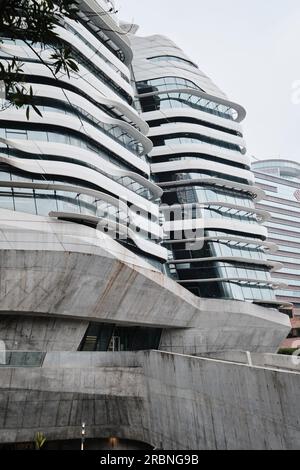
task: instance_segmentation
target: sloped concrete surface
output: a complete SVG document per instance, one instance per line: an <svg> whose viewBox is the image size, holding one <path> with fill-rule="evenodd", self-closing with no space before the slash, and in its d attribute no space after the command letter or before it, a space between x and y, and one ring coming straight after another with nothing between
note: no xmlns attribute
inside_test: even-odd
<svg viewBox="0 0 300 470"><path fill-rule="evenodd" d="M216 358L202 358L185 355L218 352L228 348L267 353L275 351L290 329L289 319L277 311L242 302L198 298L107 236L99 237L94 229L65 222L2 210L0 230L0 333L8 348L21 352L18 366L0 366L0 443L32 441L36 432L43 431L48 440L80 438L81 422L86 422L88 438L115 436L144 442L167 449L242 449L299 448L299 372L254 366ZM160 351L132 353L75 353L90 321L163 328ZM41 367L40 359L31 367L22 365L22 358L30 357L34 350L46 353Z"/></svg>
<svg viewBox="0 0 300 470"><path fill-rule="evenodd" d="M224 344L231 348L275 352L283 338L287 335L290 329L289 319L275 310L268 310L258 306L241 302L203 299L196 297L158 271L127 263L106 254L104 250L96 255L81 253L29 250L0 250L0 313L4 314L1 333L4 338L12 338L23 346L22 338L16 338L15 317L10 324L7 315L28 315L72 320L72 327L64 329L66 345L70 342L69 350L76 349L79 345L89 321L142 325L166 328L162 338L161 349L191 354L220 349L224 349ZM61 350L61 340L57 337L51 341L45 340L44 350ZM24 319L26 326L22 325L23 320L19 318L18 332L24 331L29 320ZM40 339L44 336L45 323L43 319L40 328ZM37 317L33 323L38 330L38 321Z"/></svg>
<svg viewBox="0 0 300 470"><path fill-rule="evenodd" d="M24 338L27 334L30 349L51 350L61 350L61 337L57 327L45 324L44 318L60 319L66 343L63 350L77 350L89 321L115 323L164 328L160 349L179 353L194 354L231 348L274 353L291 329L289 318L276 310L263 308L250 303L226 300L198 298L140 257L125 248L108 236L90 227L40 216L0 209L0 316L1 334L14 349L24 349ZM26 332L34 324L32 335ZM69 328L64 324L68 320L72 321ZM13 316L10 322L7 315ZM37 337L41 340L38 346Z"/></svg>
<svg viewBox="0 0 300 470"><path fill-rule="evenodd" d="M26 316L9 314L10 315L0 315L0 339L4 341L5 345L8 350L47 351L61 351L65 350L76 351L88 327L88 322L61 318L38 317L29 315Z"/></svg>
<svg viewBox="0 0 300 470"><path fill-rule="evenodd" d="M150 427L155 434L155 441L162 440L166 448L175 449L258 449L300 449L300 415L299 410L300 388L300 374L295 372L279 371L227 362L161 353L150 352L146 355L144 368L148 386L150 405Z"/></svg>

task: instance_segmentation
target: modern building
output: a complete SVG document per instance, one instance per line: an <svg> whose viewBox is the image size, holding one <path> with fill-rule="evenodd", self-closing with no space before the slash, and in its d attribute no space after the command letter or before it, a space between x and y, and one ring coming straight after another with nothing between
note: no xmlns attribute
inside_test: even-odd
<svg viewBox="0 0 300 470"><path fill-rule="evenodd" d="M290 330L290 319L279 311L273 289L279 284L270 277L279 264L266 259L265 250L273 250L263 223L269 214L253 205L265 193L254 184L240 125L246 110L226 98L184 53L164 37L142 38L126 36L116 17L113 2L101 0L80 0L77 22L66 18L55 31L70 48L79 65L79 73L54 77L25 44L2 36L0 61L8 61L15 55L23 60L25 73L42 117L32 113L27 121L24 110L9 108L0 114L0 445L28 447L38 431L45 434L49 448L76 448L85 422L86 444L91 448L237 449L300 448L300 429L296 411L299 401L299 361L274 354ZM190 214L186 220L168 216L173 210ZM50 51L34 46L47 63Z"/></svg>
<svg viewBox="0 0 300 470"><path fill-rule="evenodd" d="M269 241L276 244L278 248L277 251L269 254L269 260L273 262L278 262L282 263L283 267L280 271L271 274L275 281L286 285L283 289L278 290L276 294L279 301L286 305L285 310L292 319L292 324L293 328L287 340L283 343L283 347L297 347L300 343L300 238L299 234L300 222L300 165L296 162L283 159L269 159L254 162L252 166L254 171L257 185L265 191L266 195L265 199L257 204L258 209L269 211L272 217L266 224L269 235Z"/></svg>
<svg viewBox="0 0 300 470"><path fill-rule="evenodd" d="M120 237L122 243L145 259L164 262L167 250L159 246L161 234L158 221L158 200L163 191L150 181L150 168L145 155L152 149L152 142L146 137L148 127L132 106L134 97L129 66L133 54L128 42L116 25L116 32L108 30L115 24L108 13L105 18L98 15L92 21L88 21L93 12L91 8L81 13L79 22L66 18L64 24L57 26L56 32L65 43L72 48L72 52L79 65L79 73L69 78L63 75L58 79L52 76L48 68L37 61L35 53L21 41L2 38L1 57L8 60L14 55L24 60L24 73L28 75L35 94L35 105L43 115L42 120L34 111L28 121L23 110L10 109L6 111L1 128L1 184L0 207L34 216L47 216L51 213L52 219L69 220L88 225L95 225L101 219L118 220L120 230L130 222L129 228L137 223L140 231L128 232L128 238ZM37 44L37 51L45 62L49 62L51 49L40 50ZM122 209L119 199L129 206ZM104 31L94 32L102 26Z"/></svg>
<svg viewBox="0 0 300 470"><path fill-rule="evenodd" d="M80 13L79 22L67 18L56 29L57 34L70 48L79 65L79 74L54 78L46 66L36 60L35 52L20 41L2 37L1 58L7 60L14 56L20 57L24 64L24 73L28 75L35 95L35 103L43 118L33 112L28 121L23 109L10 108L1 115L0 142L0 207L3 211L2 217L11 220L11 214L27 226L38 227L46 219L49 232L53 227L61 227L61 221L68 221L67 226L75 233L84 227L111 232L120 244L150 263L161 269L167 257L167 250L160 245L162 232L159 222L159 199L163 191L151 182L149 165L146 155L152 148L152 143L146 136L149 128L133 107L134 93L131 83L130 67L132 52L128 41L110 14L98 15L89 20L98 3L92 2ZM92 324L81 345L82 349L96 347L94 332L95 328ZM52 50L41 50L35 45L37 51L47 64ZM114 326L106 325L109 339ZM112 2L102 2L105 8L110 10Z"/></svg>
<svg viewBox="0 0 300 470"><path fill-rule="evenodd" d="M280 264L267 259L266 253L274 246L266 241L267 231L263 224L270 216L266 210L258 208L255 203L263 198L264 192L255 185L241 125L246 113L241 106L229 100L203 72L171 41L163 36L156 35L149 37L131 36L134 55L133 67L142 115L150 127L149 137L153 144L153 149L149 154L151 161L151 170L156 182L165 191L162 198L164 215L168 217L163 227L167 237L164 244L170 251L168 263L169 272L174 279L197 296L240 300L273 307L277 304L274 289L279 286L277 281L270 274L280 268ZM194 238L190 239L193 229L197 232Z"/></svg>

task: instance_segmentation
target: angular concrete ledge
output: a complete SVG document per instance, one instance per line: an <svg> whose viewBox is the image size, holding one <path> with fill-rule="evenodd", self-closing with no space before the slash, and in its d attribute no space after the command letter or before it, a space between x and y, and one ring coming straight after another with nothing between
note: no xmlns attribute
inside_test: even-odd
<svg viewBox="0 0 300 470"><path fill-rule="evenodd" d="M182 352L194 353L222 349L228 340L227 347L241 349L275 351L290 329L289 319L276 311L241 302L217 300L199 299L159 272L125 263L103 253L95 255L65 252L1 250L0 255L0 292L1 298L0 311L5 317L5 324L2 323L2 334L6 337L10 336L4 328L13 329L8 323L8 315L22 315L55 317L62 319L79 320L78 326L82 332L89 321L116 323L161 327L166 329L162 339L162 348ZM184 349L185 345L194 349Z"/></svg>
<svg viewBox="0 0 300 470"><path fill-rule="evenodd" d="M87 323L92 321L165 328L162 338L161 348L175 352L193 354L230 348L254 351L275 352L291 328L289 318L274 309L268 309L246 302L198 298L145 261L122 246L116 241L92 228L68 222L53 220L48 217L35 216L0 209L1 214L0 235L0 314L4 315L5 321L1 334L10 341L9 346L15 341L21 345L15 349L25 348L24 337L31 321L35 331L29 338L28 342L32 349L38 347L34 337L46 337L40 347L44 350L61 350L60 338L50 334L43 321L40 327L37 319L32 323L32 317L55 318L62 321L72 320L73 328L65 329L67 349L74 350L78 347ZM7 320L9 315L19 318L17 328ZM20 317L24 317L24 326ZM73 338L67 338L71 333Z"/></svg>

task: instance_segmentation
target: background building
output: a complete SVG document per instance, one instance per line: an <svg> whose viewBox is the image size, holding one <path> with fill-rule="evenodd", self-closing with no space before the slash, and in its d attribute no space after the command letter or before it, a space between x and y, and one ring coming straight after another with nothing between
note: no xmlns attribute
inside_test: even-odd
<svg viewBox="0 0 300 470"><path fill-rule="evenodd" d="M272 217L266 224L269 235L269 241L278 245L278 251L269 254L269 260L276 262L281 262L283 266L279 272L272 273L273 278L278 282L286 283L286 288L277 290L277 297L280 302L293 304L290 307L286 305L285 310L292 318L293 329L288 339L283 343L283 347L296 347L300 342L300 237L299 233L300 227L300 164L295 162L283 159L271 159L254 162L252 166L255 173L256 184L264 190L266 194L265 199L257 203L258 208L269 211Z"/></svg>

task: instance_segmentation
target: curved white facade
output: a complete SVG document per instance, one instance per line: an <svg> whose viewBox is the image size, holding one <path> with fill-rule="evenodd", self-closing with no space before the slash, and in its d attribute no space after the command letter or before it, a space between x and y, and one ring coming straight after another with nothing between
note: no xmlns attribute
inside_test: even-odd
<svg viewBox="0 0 300 470"><path fill-rule="evenodd" d="M153 148L150 153L151 169L157 183L164 191L163 199L165 219L164 228L166 236L165 245L170 250L168 264L171 276L200 297L230 298L272 305L277 305L270 272L281 268L281 263L268 263L265 252L269 248L266 244L267 232L261 224L270 218L267 211L258 211L255 207L255 200L264 198L264 193L255 186L241 124L246 114L242 106L229 100L194 63L171 41L164 36L138 37L134 35L131 39L134 53L133 68L136 81L141 114L150 127L148 137L152 140Z"/></svg>
<svg viewBox="0 0 300 470"><path fill-rule="evenodd" d="M146 135L149 128L133 107L134 91L131 82L131 66L132 52L129 42L116 22L113 2L87 0L80 3L79 22L65 18L56 28L56 32L61 41L70 48L79 68L79 72L69 74L61 72L55 77L49 68L37 58L36 53L22 41L4 38L0 46L0 60L9 61L14 55L24 61L23 71L27 76L26 86L32 86L36 106L40 110L42 117L31 111L30 120L26 119L24 109L8 109L0 115L0 208L42 216L71 220L75 231L78 224L90 225L108 232L126 246L155 265L159 265L167 259L167 250L161 246L162 232L159 222L159 199L164 191L150 180L150 166L146 158L153 146L151 141ZM37 43L34 47L45 63L50 63L52 48L41 49ZM112 222L116 227L115 231L111 230Z"/></svg>
<svg viewBox="0 0 300 470"><path fill-rule="evenodd" d="M94 436L97 442L106 438L139 440L161 449L243 448L274 445L274 434L282 447L290 448L298 423L293 427L294 414L275 409L257 408L258 420L253 421L253 403L261 403L271 390L271 403L281 403L285 392L281 382L284 374L287 390L296 390L295 372L275 374L273 369L262 379L263 368L255 369L253 364L266 364L257 352L275 352L291 327L288 317L274 308L273 290L280 284L269 276L282 265L265 259L265 250L274 255L277 246L267 241L267 229L261 224L268 219L268 211L253 204L266 194L254 184L241 126L246 110L229 100L172 42L163 37L129 38L117 21L113 0L79 0L78 22L64 19L55 31L70 48L79 66L79 73L53 75L28 46L5 37L0 45L0 61L10 60L15 53L23 60L28 86L32 85L35 103L43 116L32 113L27 121L24 109L10 108L0 113L0 412L0 450L15 443L28 444L38 432L45 434L50 447L65 440L67 446L80 435L81 424L86 423L87 441ZM238 362L198 357L227 350ZM215 424L223 420L224 412L229 418L223 438ZM247 414L251 422L241 434L240 425ZM272 356L269 363L276 367L285 361ZM247 364L239 361L243 350L247 351ZM39 51L48 62L50 50ZM273 423L257 432L258 424ZM132 69L133 45L136 55Z"/></svg>

